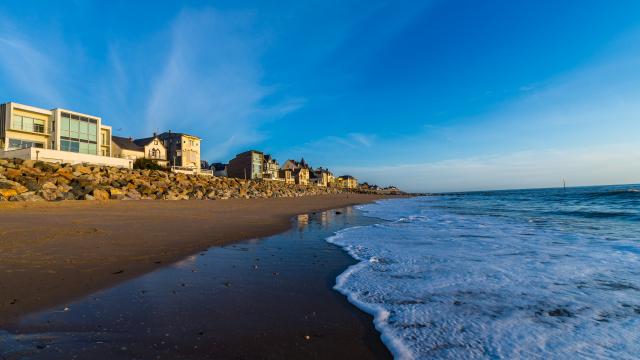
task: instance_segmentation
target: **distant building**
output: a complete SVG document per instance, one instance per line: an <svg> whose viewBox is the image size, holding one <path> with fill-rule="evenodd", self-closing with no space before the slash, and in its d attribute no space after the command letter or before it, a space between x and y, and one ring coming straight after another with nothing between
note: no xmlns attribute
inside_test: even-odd
<svg viewBox="0 0 640 360"><path fill-rule="evenodd" d="M201 154L200 150L201 140L199 137L182 133L174 133L170 131L158 135L158 138L163 141L167 152L167 160L171 166L194 169L199 173L201 169Z"/></svg>
<svg viewBox="0 0 640 360"><path fill-rule="evenodd" d="M295 179L293 175L292 170L288 169L283 169L279 170L279 178L283 180L286 184L295 184Z"/></svg>
<svg viewBox="0 0 640 360"><path fill-rule="evenodd" d="M263 179L268 180L280 180L279 171L280 170L279 163L270 155L263 155Z"/></svg>
<svg viewBox="0 0 640 360"><path fill-rule="evenodd" d="M218 163L214 163L209 166L209 169L213 171L215 176L223 177L227 177L228 175L227 168L228 164Z"/></svg>
<svg viewBox="0 0 640 360"><path fill-rule="evenodd" d="M293 160L288 160L284 163L283 168L285 170L291 170L293 175L295 179L295 183L301 185L308 185L309 181L309 166L305 161L303 157L300 162Z"/></svg>
<svg viewBox="0 0 640 360"><path fill-rule="evenodd" d="M349 175L345 175L337 178L337 183L338 187L352 189L357 188L358 185L357 180L355 177Z"/></svg>
<svg viewBox="0 0 640 360"><path fill-rule="evenodd" d="M333 177L333 176L330 171L321 167L317 169L310 172L310 182L318 186L325 187L329 186L329 182L330 176Z"/></svg>
<svg viewBox="0 0 640 360"><path fill-rule="evenodd" d="M130 138L116 136L112 136L111 146L111 150L114 157L122 158L136 161L135 160L140 158L144 158L144 147L139 145L134 142L133 138L129 137Z"/></svg>
<svg viewBox="0 0 640 360"><path fill-rule="evenodd" d="M162 139L161 139L154 133L153 137L144 138L133 140L135 144L143 148L144 156L145 159L148 159L161 166L168 166L167 150Z"/></svg>
<svg viewBox="0 0 640 360"><path fill-rule="evenodd" d="M229 177L244 179L262 179L264 174L263 170L264 162L264 155L262 152L254 150L250 150L236 155L235 158L230 161L227 167L227 172Z"/></svg>

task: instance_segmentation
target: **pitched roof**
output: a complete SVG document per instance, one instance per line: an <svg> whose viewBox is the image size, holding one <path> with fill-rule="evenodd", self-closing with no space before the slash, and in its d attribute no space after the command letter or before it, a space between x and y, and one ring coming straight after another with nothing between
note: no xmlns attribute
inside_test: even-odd
<svg viewBox="0 0 640 360"><path fill-rule="evenodd" d="M217 171L224 171L228 164L218 163L213 163L210 165L210 169Z"/></svg>
<svg viewBox="0 0 640 360"><path fill-rule="evenodd" d="M158 137L162 139L174 138L176 137L187 136L194 137L200 139L198 136L188 134L184 133L166 132L164 132L158 135Z"/></svg>
<svg viewBox="0 0 640 360"><path fill-rule="evenodd" d="M117 136L112 136L112 141L117 144L116 145L122 149L124 149L132 151L137 151L144 152L144 148L138 145L130 138L121 137Z"/></svg>
<svg viewBox="0 0 640 360"><path fill-rule="evenodd" d="M350 175L342 175L344 176L340 176L339 178L344 179L354 179L356 178Z"/></svg>
<svg viewBox="0 0 640 360"><path fill-rule="evenodd" d="M155 137L151 137L138 139L133 140L134 143L138 145L143 147L147 145L157 138L157 136L153 136Z"/></svg>

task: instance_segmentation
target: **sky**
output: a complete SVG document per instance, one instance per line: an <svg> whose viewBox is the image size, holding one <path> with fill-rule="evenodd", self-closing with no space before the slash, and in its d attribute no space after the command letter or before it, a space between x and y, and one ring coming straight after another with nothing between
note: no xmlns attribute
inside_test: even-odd
<svg viewBox="0 0 640 360"><path fill-rule="evenodd" d="M0 102L12 101L45 108L60 107L99 116L121 136L143 137L169 130L201 136L203 160L224 163L247 148L273 154L281 163L291 158L330 168L336 175L349 174L369 183L398 186L407 191L436 192L560 186L564 178L568 186L640 183L640 2L632 0L609 1L493 0L375 1L115 1L0 1Z"/></svg>

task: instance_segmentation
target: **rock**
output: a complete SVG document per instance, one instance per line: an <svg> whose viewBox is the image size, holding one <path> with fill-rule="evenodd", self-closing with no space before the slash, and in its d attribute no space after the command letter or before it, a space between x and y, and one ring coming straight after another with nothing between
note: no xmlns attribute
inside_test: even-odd
<svg viewBox="0 0 640 360"><path fill-rule="evenodd" d="M0 189L10 189L15 190L18 194L23 193L28 191L28 188L19 183L18 182L4 179L0 179Z"/></svg>
<svg viewBox="0 0 640 360"><path fill-rule="evenodd" d="M88 167L83 165L75 165L73 168L74 172L77 172L81 174L91 174L92 172L91 168Z"/></svg>
<svg viewBox="0 0 640 360"><path fill-rule="evenodd" d="M73 173L65 169L61 168L56 171L56 174L61 177L65 179L70 181L70 180L74 179L74 177Z"/></svg>
<svg viewBox="0 0 640 360"><path fill-rule="evenodd" d="M109 200L110 195L109 194L107 191L100 189L94 189L92 192L92 196L93 196L95 200Z"/></svg>
<svg viewBox="0 0 640 360"><path fill-rule="evenodd" d="M33 168L35 163L38 161L34 160L24 160L22 164L21 164L23 168Z"/></svg>
<svg viewBox="0 0 640 360"><path fill-rule="evenodd" d="M12 196L17 196L18 194L18 192L14 189L0 189L0 195L7 199L11 197Z"/></svg>
<svg viewBox="0 0 640 360"><path fill-rule="evenodd" d="M30 191L19 195L18 198L22 201L44 201L44 199L36 194L34 191Z"/></svg>
<svg viewBox="0 0 640 360"><path fill-rule="evenodd" d="M123 191L117 188L111 188L109 189L110 199L115 200L121 200L125 198L125 195Z"/></svg>
<svg viewBox="0 0 640 360"><path fill-rule="evenodd" d="M53 190L55 191L45 190L44 189L37 192L37 194L45 200L49 201L53 201L58 199L58 196L57 191Z"/></svg>
<svg viewBox="0 0 640 360"><path fill-rule="evenodd" d="M22 171L18 169L11 168L7 168L4 175L8 178L11 179L15 179L21 176L22 175Z"/></svg>
<svg viewBox="0 0 640 360"><path fill-rule="evenodd" d="M58 190L58 186L51 182L47 182L43 184L42 183L41 189L43 190L50 191L54 191Z"/></svg>

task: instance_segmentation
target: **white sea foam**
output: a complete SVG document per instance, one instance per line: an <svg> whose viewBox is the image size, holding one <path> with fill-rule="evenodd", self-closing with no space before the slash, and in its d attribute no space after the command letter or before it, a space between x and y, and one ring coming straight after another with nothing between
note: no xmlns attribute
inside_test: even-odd
<svg viewBox="0 0 640 360"><path fill-rule="evenodd" d="M635 358L640 351L640 248L634 239L620 239L610 232L606 239L600 234L566 229L542 218L534 219L487 215L477 212L466 214L447 210L445 200L438 198L414 198L373 204L360 207L366 214L391 221L379 224L342 230L327 240L342 247L359 262L336 278L335 289L346 295L351 303L373 315L383 340L396 358L462 358L466 359L487 358Z"/></svg>

